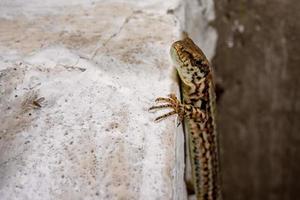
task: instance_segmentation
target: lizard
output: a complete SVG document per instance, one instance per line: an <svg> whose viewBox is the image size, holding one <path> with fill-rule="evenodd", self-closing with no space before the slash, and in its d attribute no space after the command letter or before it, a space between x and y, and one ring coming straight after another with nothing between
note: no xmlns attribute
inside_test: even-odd
<svg viewBox="0 0 300 200"><path fill-rule="evenodd" d="M202 50L186 35L183 39L175 42L171 45L170 54L177 71L181 83L182 103L177 98L175 94L171 94L166 97L158 97L155 101L157 105L150 107L149 110L153 110L169 108L173 109L172 111L156 118L155 121L159 121L173 115L177 114L179 123L183 122L187 139L188 152L192 175L192 183L197 200L221 200L221 194L220 184L218 144L215 119L216 107L214 78L212 68Z"/></svg>

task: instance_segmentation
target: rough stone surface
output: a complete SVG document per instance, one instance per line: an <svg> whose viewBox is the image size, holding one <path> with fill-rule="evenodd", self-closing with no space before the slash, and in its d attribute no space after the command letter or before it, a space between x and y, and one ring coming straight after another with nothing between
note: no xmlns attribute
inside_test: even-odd
<svg viewBox="0 0 300 200"><path fill-rule="evenodd" d="M152 114L147 111L156 97L178 91L174 70L169 59L169 45L178 38L180 29L177 19L168 10L178 7L178 1L37 1L32 0L24 2L20 1L1 1L0 6L0 178L0 199L170 199L184 199L186 195L183 183L183 163L175 159L175 155L183 152L183 141L182 134L175 135L176 126L173 118L157 124L152 121L160 113ZM181 148L175 152L175 143L179 143L176 148Z"/></svg>
<svg viewBox="0 0 300 200"><path fill-rule="evenodd" d="M221 136L221 150L224 200L264 200L268 199L279 200L299 199L300 193L300 170L299 166L300 156L300 137L299 133L300 125L300 89L300 70L299 66L300 60L300 27L299 23L300 15L300 2L296 0L259 0L249 1L239 0L235 1L225 0L216 1L216 21L214 25L218 31L219 38L216 51L216 56L213 61L220 82L225 91L219 102L218 128Z"/></svg>

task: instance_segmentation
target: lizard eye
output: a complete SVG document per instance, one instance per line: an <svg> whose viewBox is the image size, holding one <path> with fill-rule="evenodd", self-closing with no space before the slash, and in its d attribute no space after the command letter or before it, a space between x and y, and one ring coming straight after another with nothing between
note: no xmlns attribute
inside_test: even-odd
<svg viewBox="0 0 300 200"><path fill-rule="evenodd" d="M196 60L195 63L197 65L202 65L202 60Z"/></svg>

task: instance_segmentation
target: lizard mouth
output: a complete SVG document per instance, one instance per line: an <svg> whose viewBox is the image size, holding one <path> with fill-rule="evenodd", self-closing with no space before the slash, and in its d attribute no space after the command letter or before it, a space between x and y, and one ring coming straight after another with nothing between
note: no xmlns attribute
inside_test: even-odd
<svg viewBox="0 0 300 200"><path fill-rule="evenodd" d="M172 59L172 60L176 66L177 65L180 63L180 60L176 50L173 46L173 44L170 49L170 55Z"/></svg>
<svg viewBox="0 0 300 200"><path fill-rule="evenodd" d="M189 77L185 76L183 72L181 68L184 64L179 57L178 53L175 47L174 48L175 43L171 46L170 51L170 55L173 62L175 66L179 76L180 76L181 81L186 85L191 85L190 80L189 82Z"/></svg>

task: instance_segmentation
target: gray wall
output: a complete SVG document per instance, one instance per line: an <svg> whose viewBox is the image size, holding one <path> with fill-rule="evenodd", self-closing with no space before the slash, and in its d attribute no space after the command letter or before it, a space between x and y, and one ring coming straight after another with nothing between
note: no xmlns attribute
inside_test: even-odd
<svg viewBox="0 0 300 200"><path fill-rule="evenodd" d="M224 199L229 200L265 199L280 200L300 199L300 159L300 79L300 27L300 0L215 0L217 19L212 25L217 28L219 37L215 56L212 62L216 70L216 74L224 91L218 103L218 130L220 134L222 175Z"/></svg>

